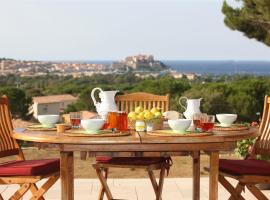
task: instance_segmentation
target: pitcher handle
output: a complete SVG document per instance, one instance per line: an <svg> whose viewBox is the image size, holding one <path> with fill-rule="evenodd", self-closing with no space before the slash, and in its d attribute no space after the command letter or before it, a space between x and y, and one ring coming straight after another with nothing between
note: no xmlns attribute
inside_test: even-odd
<svg viewBox="0 0 270 200"><path fill-rule="evenodd" d="M103 91L101 88L97 87L98 88L94 88L91 92L91 97L95 106L96 106L97 102L94 95L95 91L98 90L101 92Z"/></svg>
<svg viewBox="0 0 270 200"><path fill-rule="evenodd" d="M182 104L181 101L185 99L187 103L188 98L187 100L187 97L181 97L180 96L179 101L180 106L186 110L188 108Z"/></svg>

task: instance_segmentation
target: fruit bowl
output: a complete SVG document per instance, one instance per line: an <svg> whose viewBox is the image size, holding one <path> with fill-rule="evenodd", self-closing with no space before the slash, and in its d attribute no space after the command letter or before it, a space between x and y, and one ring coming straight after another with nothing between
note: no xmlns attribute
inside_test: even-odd
<svg viewBox="0 0 270 200"><path fill-rule="evenodd" d="M150 109L146 109L141 106L137 106L134 111L131 111L128 115L128 125L129 129L134 130L135 128L136 121L142 121L146 123L144 124L152 124L152 129L154 130L158 130L163 128L163 123L164 119L160 108L154 107Z"/></svg>
<svg viewBox="0 0 270 200"><path fill-rule="evenodd" d="M176 119L174 120L168 120L168 123L170 127L173 131L175 133L177 133L184 134L191 124L192 120L188 119Z"/></svg>
<svg viewBox="0 0 270 200"><path fill-rule="evenodd" d="M56 123L57 123L59 119L59 115L38 115L38 117L37 117L39 122L41 123L44 128L50 128L54 127Z"/></svg>
<svg viewBox="0 0 270 200"><path fill-rule="evenodd" d="M105 122L105 120L103 119L82 119L81 121L81 125L83 129L85 129L87 133L92 134L90 133L95 133L99 132L99 131L103 126Z"/></svg>
<svg viewBox="0 0 270 200"><path fill-rule="evenodd" d="M163 125L164 119L162 118L160 118L153 121L153 130L159 130L163 129ZM134 130L136 129L136 125L134 124L136 124L136 120L128 119L128 127L130 130Z"/></svg>
<svg viewBox="0 0 270 200"><path fill-rule="evenodd" d="M235 122L237 118L237 114L216 114L217 119L220 123L220 126L223 127L229 127Z"/></svg>

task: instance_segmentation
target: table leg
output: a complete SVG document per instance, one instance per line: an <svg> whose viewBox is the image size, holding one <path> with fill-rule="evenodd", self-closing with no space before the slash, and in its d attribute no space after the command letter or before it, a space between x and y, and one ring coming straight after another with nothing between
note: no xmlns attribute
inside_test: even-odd
<svg viewBox="0 0 270 200"><path fill-rule="evenodd" d="M64 200L74 200L74 161L73 152L60 152L61 159L60 160L60 165L61 183L61 199Z"/></svg>
<svg viewBox="0 0 270 200"><path fill-rule="evenodd" d="M219 151L212 151L214 152L210 152L210 165L209 182L209 200L217 200L218 198L218 182L219 164Z"/></svg>
<svg viewBox="0 0 270 200"><path fill-rule="evenodd" d="M192 152L193 162L193 200L199 200L200 198L200 151L194 151L196 152Z"/></svg>

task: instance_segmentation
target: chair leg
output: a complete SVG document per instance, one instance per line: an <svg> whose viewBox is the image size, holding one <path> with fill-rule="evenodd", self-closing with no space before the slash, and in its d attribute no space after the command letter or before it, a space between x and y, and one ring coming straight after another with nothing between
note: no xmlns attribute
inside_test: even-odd
<svg viewBox="0 0 270 200"><path fill-rule="evenodd" d="M162 192L163 186L165 175L165 170L166 170L163 166L160 171L159 183L158 185L156 179L152 170L147 170L148 172L148 174L152 184L156 197L156 200L162 200Z"/></svg>
<svg viewBox="0 0 270 200"><path fill-rule="evenodd" d="M30 187L30 190L33 195L35 195L35 194L38 190L38 188L36 184L34 183L32 183ZM43 196L42 196L38 199L41 200L45 200Z"/></svg>
<svg viewBox="0 0 270 200"><path fill-rule="evenodd" d="M17 200L21 199L26 192L30 189L31 184L29 183L24 183L26 184L22 184L18 190L13 194L14 195L10 197L9 200Z"/></svg>
<svg viewBox="0 0 270 200"><path fill-rule="evenodd" d="M102 172L102 171L100 168L96 168L96 172L99 179L101 183L103 188L104 188L105 192L106 195L108 200L113 200L113 198L109 188L107 184L106 180L103 175Z"/></svg>
<svg viewBox="0 0 270 200"><path fill-rule="evenodd" d="M103 200L104 196L105 190L102 184L101 187L102 188L100 188L98 200ZM106 168L102 171L104 171L104 177L107 182L108 174L108 168Z"/></svg>
<svg viewBox="0 0 270 200"><path fill-rule="evenodd" d="M162 193L164 181L165 175L165 170L166 170L163 166L160 172L159 184L158 189L158 194L156 200L161 200Z"/></svg>
<svg viewBox="0 0 270 200"><path fill-rule="evenodd" d="M244 198L241 194L245 187L245 184L240 182L239 181L235 188L235 194L236 198L232 197L234 196L232 194L230 198L228 199L230 200L235 200L233 199L237 200L239 199L240 200L244 200Z"/></svg>
<svg viewBox="0 0 270 200"><path fill-rule="evenodd" d="M52 186L52 184L53 186L55 182L59 179L60 175L55 175L51 177L41 186L41 188L40 189L33 193L33 195L30 200L41 200L39 199L43 198L43 196Z"/></svg>
<svg viewBox="0 0 270 200"><path fill-rule="evenodd" d="M223 186L231 195L230 200L244 200L244 199L241 195L241 193L244 187L244 185L242 186L239 182L236 188L235 188L226 180L224 176L220 175L219 174L218 180L219 178L219 181ZM241 186L243 187L240 187Z"/></svg>
<svg viewBox="0 0 270 200"><path fill-rule="evenodd" d="M252 194L259 200L268 200L268 199L257 187L253 184L246 184L247 187Z"/></svg>
<svg viewBox="0 0 270 200"><path fill-rule="evenodd" d="M148 174L152 184L156 197L158 196L158 193L159 187L156 181L156 179L152 170L147 170L148 172Z"/></svg>

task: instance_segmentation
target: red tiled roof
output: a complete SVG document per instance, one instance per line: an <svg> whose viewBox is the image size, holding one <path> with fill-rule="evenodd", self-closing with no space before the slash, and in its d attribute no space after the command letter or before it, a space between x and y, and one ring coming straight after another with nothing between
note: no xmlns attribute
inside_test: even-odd
<svg viewBox="0 0 270 200"><path fill-rule="evenodd" d="M57 95L43 96L39 96L33 97L33 102L36 103L55 103L69 101L75 101L79 98L73 96L69 94L64 94L62 95Z"/></svg>

